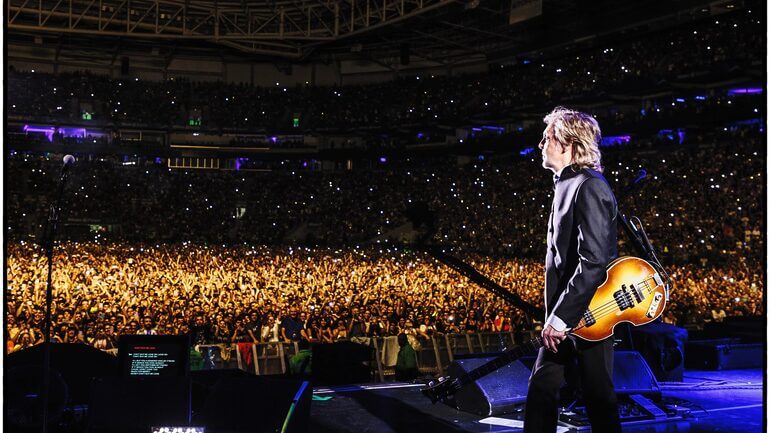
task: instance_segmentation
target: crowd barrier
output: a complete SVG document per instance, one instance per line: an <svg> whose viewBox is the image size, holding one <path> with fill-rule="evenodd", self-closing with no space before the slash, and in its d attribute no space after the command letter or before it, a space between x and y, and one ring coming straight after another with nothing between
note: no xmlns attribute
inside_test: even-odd
<svg viewBox="0 0 770 433"><path fill-rule="evenodd" d="M453 362L456 356L461 355L502 352L536 336L535 331L515 332L469 333L437 335L426 339L409 335L409 341L417 354L418 370L423 374L444 374L449 364ZM289 370L289 358L299 351L298 342L264 342L260 343L209 344L196 346L195 350L203 357L201 369L228 369L237 368L258 375L287 374ZM370 364L378 381L383 382L389 377L395 374L395 366L399 349L396 336L384 337L351 337L350 341L374 348L374 357Z"/></svg>

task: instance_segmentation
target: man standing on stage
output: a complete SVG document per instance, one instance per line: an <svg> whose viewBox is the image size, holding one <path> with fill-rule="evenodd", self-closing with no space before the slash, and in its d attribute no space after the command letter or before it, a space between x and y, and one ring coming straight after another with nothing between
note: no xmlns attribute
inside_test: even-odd
<svg viewBox="0 0 770 433"><path fill-rule="evenodd" d="M555 433L557 424L559 401L559 391L565 380L565 373L577 372L593 433L621 432L612 375L613 361L613 337L597 342L588 342L567 334L580 320L596 290L605 281L607 265L617 256L617 206L610 186L602 175L601 154L598 146L602 137L597 121L587 114L558 107L544 118L546 125L539 147L542 151L543 167L554 172L554 197L548 224L544 302L547 311L542 333L544 347L540 349L529 383L524 426L525 433Z"/></svg>

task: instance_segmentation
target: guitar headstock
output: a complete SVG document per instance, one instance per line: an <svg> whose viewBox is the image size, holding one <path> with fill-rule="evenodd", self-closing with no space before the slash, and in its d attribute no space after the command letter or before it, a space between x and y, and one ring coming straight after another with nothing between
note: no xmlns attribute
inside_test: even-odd
<svg viewBox="0 0 770 433"><path fill-rule="evenodd" d="M456 379L449 376L442 376L428 383L425 388L421 389L422 394L431 399L431 402L435 404L438 401L442 401L455 393L460 389L460 385Z"/></svg>

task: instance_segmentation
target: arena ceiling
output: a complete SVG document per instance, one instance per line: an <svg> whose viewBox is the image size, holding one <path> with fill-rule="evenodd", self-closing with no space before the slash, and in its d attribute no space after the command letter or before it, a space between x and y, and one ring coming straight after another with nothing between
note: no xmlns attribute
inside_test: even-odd
<svg viewBox="0 0 770 433"><path fill-rule="evenodd" d="M8 0L6 4L7 43L55 46L59 49L97 50L117 56L124 50L146 50L164 56L214 56L295 62L324 61L331 59L362 59L377 62L386 57L397 57L406 52L413 58L451 64L472 57L493 61L502 61L520 52L591 37L668 19L678 20L701 13L713 13L715 8L740 7L745 1L663 0L424 0L270 0L266 1L170 0Z"/></svg>

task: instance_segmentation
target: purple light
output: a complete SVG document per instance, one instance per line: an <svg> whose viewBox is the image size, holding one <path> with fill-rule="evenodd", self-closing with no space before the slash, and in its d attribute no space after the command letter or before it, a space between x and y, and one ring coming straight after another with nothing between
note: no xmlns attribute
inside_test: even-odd
<svg viewBox="0 0 770 433"><path fill-rule="evenodd" d="M162 164L162 159L160 157L156 157L155 159L155 163L158 164Z"/></svg>
<svg viewBox="0 0 770 433"><path fill-rule="evenodd" d="M610 146L623 145L628 143L631 139L631 135L622 135L618 136L606 136L602 138L601 146Z"/></svg>
<svg viewBox="0 0 770 433"><path fill-rule="evenodd" d="M308 162L306 161L303 162L303 167L306 168L307 168L308 164Z"/></svg>
<svg viewBox="0 0 770 433"><path fill-rule="evenodd" d="M493 130L499 132L497 133L501 133L505 130L504 129L503 127L491 126L482 126L482 129Z"/></svg>
<svg viewBox="0 0 770 433"><path fill-rule="evenodd" d="M67 137L86 137L86 128L75 128L59 127L58 131L62 136Z"/></svg>
<svg viewBox="0 0 770 433"><path fill-rule="evenodd" d="M533 152L534 152L534 147L529 147L524 149L519 152L521 156L525 156Z"/></svg>
<svg viewBox="0 0 770 433"><path fill-rule="evenodd" d="M677 129L673 130L669 129L663 129L658 132L658 137L665 137L672 141L676 139L680 145L683 142L685 137L685 129Z"/></svg>
<svg viewBox="0 0 770 433"><path fill-rule="evenodd" d="M764 93L762 88L753 87L749 87L747 88L735 88L728 90L728 95L730 96L737 95L756 94L760 94Z"/></svg>
<svg viewBox="0 0 770 433"><path fill-rule="evenodd" d="M276 144L278 140L279 139L275 136L271 136L273 137L270 137L270 141L271 140L273 144Z"/></svg>
<svg viewBox="0 0 770 433"><path fill-rule="evenodd" d="M417 139L423 139L424 135L424 134L420 132L420 133L417 134Z"/></svg>
<svg viewBox="0 0 770 433"><path fill-rule="evenodd" d="M32 132L33 133L44 133L46 136L49 142L53 142L53 135L55 131L55 127L43 127L31 125L24 125L23 130L28 133Z"/></svg>
<svg viewBox="0 0 770 433"><path fill-rule="evenodd" d="M387 158L383 156L379 158L379 162L381 163L385 163L387 162Z"/></svg>
<svg viewBox="0 0 770 433"><path fill-rule="evenodd" d="M249 161L249 158L236 158L235 161L235 169L236 171L240 170L242 165L246 162Z"/></svg>

